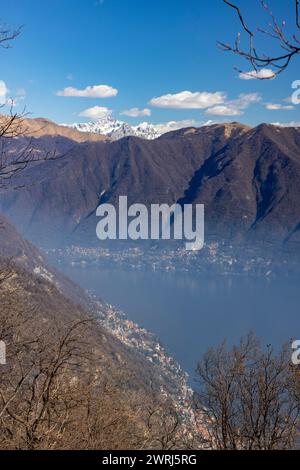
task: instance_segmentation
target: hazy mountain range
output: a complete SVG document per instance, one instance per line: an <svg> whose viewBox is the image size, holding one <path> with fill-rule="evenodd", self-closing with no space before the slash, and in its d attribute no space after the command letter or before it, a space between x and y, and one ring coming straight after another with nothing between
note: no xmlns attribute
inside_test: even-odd
<svg viewBox="0 0 300 470"><path fill-rule="evenodd" d="M273 241L277 243L298 242L300 233L300 129L263 124L253 128L237 123L183 129L165 134L153 141L130 136L112 142L92 141L89 137L99 134L85 134L68 128L58 127L56 135L40 135L31 139L37 152L54 149L59 153L66 153L62 159L43 162L27 170L26 178L36 184L21 191L6 191L1 195L0 206L2 211L9 215L25 235L39 244L58 245L73 243L99 244L95 234L97 219L94 212L101 201L116 203L119 195L128 195L129 203L205 203L206 223L206 236L234 240L250 239ZM18 139L15 143L16 148L24 144L24 139ZM77 140L79 135L85 135L88 139L83 142ZM76 132L76 138L71 136L71 132Z"/></svg>

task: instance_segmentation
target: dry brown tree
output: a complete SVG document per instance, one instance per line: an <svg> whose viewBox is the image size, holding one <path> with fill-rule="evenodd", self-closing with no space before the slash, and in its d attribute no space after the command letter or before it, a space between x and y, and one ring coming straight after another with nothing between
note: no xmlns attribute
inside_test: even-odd
<svg viewBox="0 0 300 470"><path fill-rule="evenodd" d="M281 352L277 353L269 346L263 351L258 340L253 334L249 334L246 339L242 339L239 346L228 349L225 342L219 347L209 350L199 364L197 370L199 381L199 390L196 395L196 402L202 424L206 424L207 440L211 448L222 449L262 450L285 449L290 449L294 447L298 435L300 414L299 399L299 373L291 363L291 357L290 348L283 348Z"/></svg>
<svg viewBox="0 0 300 470"><path fill-rule="evenodd" d="M11 265L11 261L7 259L3 260L0 257L0 266L1 264L0 273L0 289L1 287L2 282L3 283L13 275L13 269ZM0 227L1 229L1 224Z"/></svg>
<svg viewBox="0 0 300 470"><path fill-rule="evenodd" d="M231 52L245 59L250 63L255 78L264 79L268 79L273 78L283 72L289 65L292 59L300 53L300 27L299 6L300 0L293 0L290 2L285 2L287 10L287 16L291 21L284 20L280 22L273 13L269 6L264 0L260 0L262 7L266 12L270 18L270 22L267 28L259 27L252 29L249 24L250 20L246 19L243 12L238 5L238 2L226 0L222 0L228 7L234 10L239 20L241 27L247 38L248 46L244 48L241 44L242 34L239 32L236 37L234 44L219 42L219 46L225 51ZM264 51L259 51L256 46L256 37L257 33L261 33L271 39L275 45L278 45L278 53L267 53ZM268 67L271 69L273 73L265 74L259 72ZM292 27L294 31L290 32L286 31L287 27ZM237 69L242 73L251 74L251 72L241 70Z"/></svg>
<svg viewBox="0 0 300 470"><path fill-rule="evenodd" d="M26 169L45 161L57 160L62 158L67 154L59 154L56 150L52 151L42 150L35 145L35 140L28 132L25 121L27 114L25 110L19 112L15 112L13 103L9 105L8 113L4 114L0 114L0 191L8 189L20 189L31 186L36 183L29 178L26 178ZM7 107L6 104L0 106L2 109Z"/></svg>
<svg viewBox="0 0 300 470"><path fill-rule="evenodd" d="M0 115L0 188L3 184L4 180L7 182L9 178L13 174L12 170L13 168L11 164L11 157L7 156L4 148L6 140L20 135L22 124L22 120L24 116L24 112L19 113L14 111L13 101L11 102L8 114ZM10 48L12 42L21 34L21 28L16 29L12 29L5 24L0 24L0 47L6 49ZM3 111L7 104L7 103L2 103L0 107ZM15 164L14 169L17 169L18 164ZM21 158L22 162L23 158Z"/></svg>
<svg viewBox="0 0 300 470"><path fill-rule="evenodd" d="M7 292L3 290L0 296L1 301L0 320L0 336L7 346L7 365L1 366L0 377L0 449L49 449L71 445L74 433L77 429L85 403L83 397L88 375L93 375L92 360L88 345L84 342L87 320L75 320L71 325L65 325L54 322L48 327L37 321L40 308L36 305L30 308L22 307L21 299L16 302L16 298L7 296Z"/></svg>
<svg viewBox="0 0 300 470"><path fill-rule="evenodd" d="M146 403L143 408L145 428L145 437L142 444L142 447L147 449L168 450L172 450L181 448L183 439L182 436L182 425L180 415L174 406L169 403L164 403L158 404L153 401L149 403L149 400L147 405Z"/></svg>
<svg viewBox="0 0 300 470"><path fill-rule="evenodd" d="M6 291L16 285L8 278L5 282L5 289L0 290L0 337L6 343L7 356L6 365L0 367L0 449L79 449L120 448L130 441L129 426L136 430L136 423L130 415L131 403L126 392L121 390L121 373L116 377L104 378L104 373L100 366L102 359L101 355L91 340L91 329L98 327L91 319L77 319L70 321L43 318L44 308L39 301L28 306L21 291L8 296Z"/></svg>
<svg viewBox="0 0 300 470"><path fill-rule="evenodd" d="M161 403L158 389L153 389L153 396L139 379L139 371L133 368L122 346L110 346L108 339L114 341L93 316L67 300L46 281L40 280L15 266L9 264L0 284L0 339L6 344L6 365L0 366L0 449L111 449L174 448L178 435L177 416Z"/></svg>

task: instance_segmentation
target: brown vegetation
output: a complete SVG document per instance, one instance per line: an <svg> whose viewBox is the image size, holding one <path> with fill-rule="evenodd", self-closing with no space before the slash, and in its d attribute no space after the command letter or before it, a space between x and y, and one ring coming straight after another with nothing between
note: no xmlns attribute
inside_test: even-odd
<svg viewBox="0 0 300 470"><path fill-rule="evenodd" d="M7 355L7 365L0 368L0 449L107 449L172 448L179 439L181 423L170 399L160 397L160 378L154 378L155 372L150 363L137 354L130 351L102 328L97 320L90 318L86 312L68 300L50 283L2 262L0 285L0 339L6 343ZM169 423L176 418L176 426Z"/></svg>
<svg viewBox="0 0 300 470"><path fill-rule="evenodd" d="M291 349L288 347L276 354L270 345L263 351L258 340L252 333L246 339L242 339L238 347L234 347L229 351L225 343L215 349L210 349L199 364L197 369L199 380L200 390L196 397L196 402L201 418L206 425L207 435L207 442L210 447L218 449L243 450L262 450L289 449L294 447L299 436L300 400L299 389L299 369L291 364Z"/></svg>

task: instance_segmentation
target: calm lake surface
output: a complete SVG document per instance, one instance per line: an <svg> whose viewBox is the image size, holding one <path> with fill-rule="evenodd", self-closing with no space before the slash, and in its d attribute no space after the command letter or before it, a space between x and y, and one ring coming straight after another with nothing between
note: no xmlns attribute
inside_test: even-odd
<svg viewBox="0 0 300 470"><path fill-rule="evenodd" d="M197 361L208 347L217 345L226 337L229 343L238 342L241 335L247 334L248 330L254 330L266 345L270 343L277 347L293 338L300 339L300 314L299 310L300 282L295 279L273 280L239 277L230 278L226 277L207 278L190 274L171 272L136 271L114 268L110 269L99 267L74 267L67 265L59 265L65 274L84 288L94 292L98 297L124 311L129 318L158 335L165 347L188 373L193 376Z"/></svg>

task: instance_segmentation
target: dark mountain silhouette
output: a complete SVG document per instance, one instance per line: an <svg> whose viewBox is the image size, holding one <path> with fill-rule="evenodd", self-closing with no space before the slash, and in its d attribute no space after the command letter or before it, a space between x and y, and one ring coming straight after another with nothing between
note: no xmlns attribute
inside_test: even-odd
<svg viewBox="0 0 300 470"><path fill-rule="evenodd" d="M117 203L119 195L128 195L128 203L205 203L206 223L206 236L236 240L252 239L291 243L299 241L300 207L300 128L287 128L264 124L254 128L237 123L232 123L184 129L166 134L153 141L147 141L134 137L127 137L116 142L90 142L78 143L62 137L52 142L51 137L35 139L35 148L55 147L59 153L68 148L65 158L55 161L43 162L28 171L27 176L37 184L20 192L7 191L1 196L0 205L2 210L10 216L27 237L42 245L60 245L67 243L97 244L95 229L97 221L95 211L100 202Z"/></svg>

